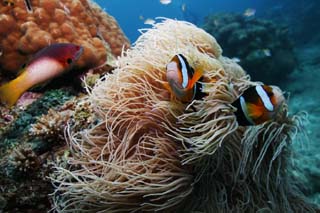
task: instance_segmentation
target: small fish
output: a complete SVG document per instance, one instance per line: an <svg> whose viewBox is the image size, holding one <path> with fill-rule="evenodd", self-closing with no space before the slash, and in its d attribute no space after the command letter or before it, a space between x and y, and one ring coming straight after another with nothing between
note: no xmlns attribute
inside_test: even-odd
<svg viewBox="0 0 320 213"><path fill-rule="evenodd" d="M220 25L220 21L215 19L213 22L214 24L214 26L219 26Z"/></svg>
<svg viewBox="0 0 320 213"><path fill-rule="evenodd" d="M256 14L256 10L252 8L247 8L249 9L246 9L243 15L246 17L250 17L255 15Z"/></svg>
<svg viewBox="0 0 320 213"><path fill-rule="evenodd" d="M257 125L273 119L274 119L285 100L284 96L279 88L274 86L260 85L250 87L246 90L244 92L236 101L231 104L238 109L235 113L239 126Z"/></svg>
<svg viewBox="0 0 320 213"><path fill-rule="evenodd" d="M14 105L22 94L29 89L33 87L47 82L51 79L56 77L62 74L70 69L74 63L79 58L83 51L83 47L74 44L68 43L57 43L44 48L35 54L35 55L29 63L24 66L20 72L21 73L18 77L11 81L5 84L0 87L0 102L5 105L10 106Z"/></svg>
<svg viewBox="0 0 320 213"><path fill-rule="evenodd" d="M183 102L191 102L192 100L202 98L204 95L202 91L202 83L198 82L201 78L203 74L203 70L194 70L189 64L186 58L181 54L176 54L167 65L166 69L167 71L166 77L168 82L163 85L179 100Z"/></svg>
<svg viewBox="0 0 320 213"><path fill-rule="evenodd" d="M236 63L242 62L241 61L241 59L237 57L235 57L231 58L232 61Z"/></svg>
<svg viewBox="0 0 320 213"><path fill-rule="evenodd" d="M148 18L144 21L144 25L145 24L153 25L155 22L155 20L150 18Z"/></svg>
<svg viewBox="0 0 320 213"><path fill-rule="evenodd" d="M144 16L143 15L139 15L139 19L142 20L144 20Z"/></svg>
<svg viewBox="0 0 320 213"><path fill-rule="evenodd" d="M183 12L187 11L186 10L186 3L183 3L181 6L182 13Z"/></svg>
<svg viewBox="0 0 320 213"><path fill-rule="evenodd" d="M171 3L171 0L160 0L160 3L166 5Z"/></svg>
<svg viewBox="0 0 320 213"><path fill-rule="evenodd" d="M271 53L270 49L264 49L262 50L265 56L270 57L271 55Z"/></svg>

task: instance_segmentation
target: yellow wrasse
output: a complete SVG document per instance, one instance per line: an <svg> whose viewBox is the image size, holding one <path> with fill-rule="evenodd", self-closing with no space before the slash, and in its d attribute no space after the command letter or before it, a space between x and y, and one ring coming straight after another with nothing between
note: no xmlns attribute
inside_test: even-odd
<svg viewBox="0 0 320 213"><path fill-rule="evenodd" d="M5 84L0 87L0 102L5 105L10 106L14 105L19 98L24 92L33 87L44 83L62 74L70 69L74 63L80 56L83 51L82 47L74 44L68 43L56 43L44 48L37 53L32 59L23 69L18 77L11 81Z"/></svg>

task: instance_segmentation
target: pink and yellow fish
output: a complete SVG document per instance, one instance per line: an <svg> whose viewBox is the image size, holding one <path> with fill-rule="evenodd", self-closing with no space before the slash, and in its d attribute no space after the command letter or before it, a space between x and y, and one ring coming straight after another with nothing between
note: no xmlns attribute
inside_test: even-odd
<svg viewBox="0 0 320 213"><path fill-rule="evenodd" d="M202 96L201 87L202 85L197 81L201 78L203 74L203 70L194 70L189 64L186 58L181 54L176 54L167 65L166 69L167 71L166 75L167 81L164 85L171 93L175 97L182 102L189 102Z"/></svg>
<svg viewBox="0 0 320 213"><path fill-rule="evenodd" d="M74 62L78 60L83 51L83 47L74 44L68 43L56 43L44 48L37 53L32 59L20 72L21 73L18 77L11 81L5 84L0 87L0 102L5 105L10 106L14 105L22 94L29 89L35 86L40 85L47 82L52 79L59 76L69 70L70 70Z"/></svg>

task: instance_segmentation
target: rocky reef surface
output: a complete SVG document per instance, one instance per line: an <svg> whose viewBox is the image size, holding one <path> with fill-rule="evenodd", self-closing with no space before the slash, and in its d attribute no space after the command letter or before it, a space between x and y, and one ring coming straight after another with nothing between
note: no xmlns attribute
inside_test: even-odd
<svg viewBox="0 0 320 213"><path fill-rule="evenodd" d="M46 194L52 193L51 185L47 178L49 170L48 162L53 159L51 155L57 147L65 145L57 140L51 141L45 138L35 137L30 134L29 130L36 121L39 116L47 113L49 109L55 108L61 105L76 94L67 89L61 89L59 90L52 90L47 92L39 99L25 109L15 109L14 112L1 107L1 118L0 122L1 126L0 155L0 184L1 188L0 201L0 209L7 211L23 212L28 211L47 211L50 207L50 203Z"/></svg>
<svg viewBox="0 0 320 213"><path fill-rule="evenodd" d="M316 42L320 37L319 31L320 25L319 18L320 20L320 2L317 0L297 0L293 3L292 1L288 0L284 0L280 1L276 0L265 1L265 6L270 8L264 11L260 11L264 18L271 20L278 23L284 23L290 27L290 35L295 42L300 45L306 44L311 41Z"/></svg>
<svg viewBox="0 0 320 213"><path fill-rule="evenodd" d="M217 39L223 48L223 55L232 58L237 62L249 73L253 80L258 81L262 81L269 84L280 84L287 79L286 78L297 66L297 60L293 49L293 45L288 34L288 28L285 26L281 26L271 21L254 17L255 16L247 17L242 14L226 13L219 13L207 16L203 28ZM282 75L278 75L280 71Z"/></svg>
<svg viewBox="0 0 320 213"><path fill-rule="evenodd" d="M304 110L308 115L308 120L305 124L305 134L303 138L297 138L297 142L293 143L294 153L292 159L296 167L292 174L300 179L302 188L303 188L304 192L309 198L313 202L320 205L320 150L319 146L320 138L319 126L320 122L320 92L319 94L320 87L319 83L320 77L320 39L318 39L305 45L297 47L297 54L299 59L300 69L292 73L289 77L290 83L287 83L285 89L288 93L292 113Z"/></svg>

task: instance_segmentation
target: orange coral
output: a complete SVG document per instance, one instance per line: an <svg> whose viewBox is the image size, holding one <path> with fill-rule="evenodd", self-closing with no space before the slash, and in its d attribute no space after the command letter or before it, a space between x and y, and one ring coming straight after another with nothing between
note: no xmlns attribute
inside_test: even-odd
<svg viewBox="0 0 320 213"><path fill-rule="evenodd" d="M9 73L16 74L22 64L32 55L44 47L50 44L60 42L70 42L84 46L84 54L77 63L77 67L85 69L97 66L102 64L106 61L107 55L116 56L120 55L123 46L129 47L129 42L118 25L114 18L105 13L99 6L89 0L34 0L30 1L32 7L28 9L25 0L16 0L13 5L8 5L3 2L0 5L0 52L2 53L0 57L0 68L4 75Z"/></svg>

